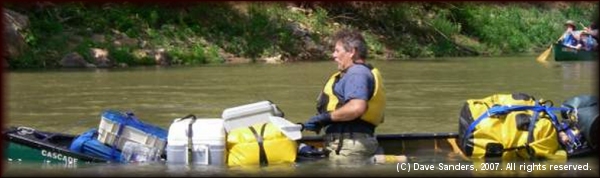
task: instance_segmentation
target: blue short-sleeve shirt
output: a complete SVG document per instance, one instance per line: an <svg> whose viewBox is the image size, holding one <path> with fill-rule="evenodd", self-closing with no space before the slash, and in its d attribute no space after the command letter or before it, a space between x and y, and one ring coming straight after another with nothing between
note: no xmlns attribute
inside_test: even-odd
<svg viewBox="0 0 600 178"><path fill-rule="evenodd" d="M564 34L562 44L565 45L576 46L578 42L577 41L575 37L577 35L579 35L575 33L577 32L569 32L571 33L566 33Z"/></svg>
<svg viewBox="0 0 600 178"><path fill-rule="evenodd" d="M357 64L351 66L338 82L334 85L334 91L340 102L346 103L352 99L360 99L368 101L372 95L374 88L374 78L369 68L363 65Z"/></svg>

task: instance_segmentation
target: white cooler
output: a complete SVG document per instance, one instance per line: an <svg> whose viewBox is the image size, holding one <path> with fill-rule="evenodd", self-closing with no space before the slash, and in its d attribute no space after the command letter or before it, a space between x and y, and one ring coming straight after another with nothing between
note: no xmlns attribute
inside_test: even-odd
<svg viewBox="0 0 600 178"><path fill-rule="evenodd" d="M270 116L276 116L283 117L283 113L278 109L276 105L269 101L261 101L259 102L253 103L230 108L225 109L222 114L222 118L224 119L224 127L227 132L237 128L243 127L247 127L251 126L255 124L264 123L270 122Z"/></svg>
<svg viewBox="0 0 600 178"><path fill-rule="evenodd" d="M181 119L175 119L171 125L168 132L168 138L166 151L167 153L167 164L189 164L212 165L226 165L226 161L225 157L226 153L226 135L223 126L223 120L219 118L197 118L192 125L191 150L188 152L188 148L189 141L188 137L189 125L193 119L190 118Z"/></svg>

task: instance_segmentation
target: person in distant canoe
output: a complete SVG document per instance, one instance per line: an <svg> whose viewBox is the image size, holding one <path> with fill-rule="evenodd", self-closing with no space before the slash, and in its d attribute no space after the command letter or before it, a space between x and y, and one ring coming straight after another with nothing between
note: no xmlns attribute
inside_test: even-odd
<svg viewBox="0 0 600 178"><path fill-rule="evenodd" d="M563 34L560 40L562 45L573 48L578 48L579 32L575 30L577 29L577 28L574 21L570 20L567 20L565 23L566 30Z"/></svg>
<svg viewBox="0 0 600 178"><path fill-rule="evenodd" d="M598 45L597 41L591 36L590 32L583 30L580 34L580 39L579 41L580 45L576 46L579 48L577 49L588 51L596 50Z"/></svg>
<svg viewBox="0 0 600 178"><path fill-rule="evenodd" d="M598 40L598 31L597 26L595 22L592 22L589 27L585 27L584 30L584 31L588 32L591 37L593 37L597 42Z"/></svg>
<svg viewBox="0 0 600 178"><path fill-rule="evenodd" d="M358 31L342 30L336 33L333 39L335 45L333 53L334 60L337 64L338 72L334 73L325 84L324 88L318 98L317 108L318 114L310 118L304 125L304 129L318 132L325 127L325 144L329 159L335 163L364 163L363 161L374 163L374 156L378 148L378 143L374 135L376 127L383 122L386 101L382 78L378 69L366 63L367 53L367 45L363 36Z"/></svg>

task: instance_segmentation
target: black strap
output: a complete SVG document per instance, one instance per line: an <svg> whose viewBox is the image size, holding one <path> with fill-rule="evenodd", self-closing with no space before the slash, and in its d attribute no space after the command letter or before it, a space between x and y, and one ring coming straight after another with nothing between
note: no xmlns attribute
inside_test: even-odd
<svg viewBox="0 0 600 178"><path fill-rule="evenodd" d="M344 123L340 123L342 124L342 128L339 133L340 137L338 142L337 147L335 151L336 155L339 155L342 147L343 145L344 136L344 132L347 127L348 126Z"/></svg>
<svg viewBox="0 0 600 178"><path fill-rule="evenodd" d="M340 137L338 142L337 147L335 151L336 155L340 155L339 154L343 145L344 135L345 134L340 134Z"/></svg>
<svg viewBox="0 0 600 178"><path fill-rule="evenodd" d="M268 161L264 147L264 134L267 122L261 126L261 132L259 136L255 129L251 126L249 128L253 133L257 141L259 148L259 158L260 166L266 166L268 165Z"/></svg>
<svg viewBox="0 0 600 178"><path fill-rule="evenodd" d="M259 145L261 149L260 150L260 154L259 156L260 160L264 160L264 165L268 165L268 160L266 154L266 152L263 145ZM265 133L267 123L266 123L262 125L261 130L261 134L260 132L261 138L262 136L264 140L264 131Z"/></svg>
<svg viewBox="0 0 600 178"><path fill-rule="evenodd" d="M191 115L188 115L179 120L180 121L187 119L192 119L188 125L188 132L186 134L188 138L188 139L191 143L191 140L193 136L193 131L192 127L196 120L197 119L195 115L189 114Z"/></svg>
<svg viewBox="0 0 600 178"><path fill-rule="evenodd" d="M530 147L526 144L526 145L519 146L507 148L503 149L503 151L510 151L526 148Z"/></svg>
<svg viewBox="0 0 600 178"><path fill-rule="evenodd" d="M192 163L192 156L191 156L193 152L193 139L192 141L193 135L193 129L192 127L196 120L197 119L195 115L189 114L191 115L188 115L179 120L180 121L187 119L191 119L190 123L188 125L188 129L186 135L188 139L187 146L187 151L188 155L187 160L188 163Z"/></svg>
<svg viewBox="0 0 600 178"><path fill-rule="evenodd" d="M530 124L528 128L528 133L527 144L526 142L525 147L527 150L528 155L529 154L531 162L532 161L536 160L535 157L535 153L533 149L528 145L531 144L533 142L534 138L534 131L535 125L538 119L538 117L540 114L540 112L536 111L534 111L531 120Z"/></svg>
<svg viewBox="0 0 600 178"><path fill-rule="evenodd" d="M503 152L516 150L525 149L527 150L527 154L529 155L529 159L531 159L533 160L534 155L532 155L533 150L532 149L529 145L530 144L524 144L526 145L518 146L514 147L506 148L502 150ZM516 153L517 156L522 159L526 159L518 153Z"/></svg>

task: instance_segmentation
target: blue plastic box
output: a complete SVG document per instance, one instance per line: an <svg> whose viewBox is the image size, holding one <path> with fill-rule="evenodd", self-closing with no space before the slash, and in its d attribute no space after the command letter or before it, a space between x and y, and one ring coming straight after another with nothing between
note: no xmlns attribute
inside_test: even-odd
<svg viewBox="0 0 600 178"><path fill-rule="evenodd" d="M155 148L159 150L159 154L163 153L166 146L168 132L166 130L156 126L145 123L136 118L132 113L124 113L113 110L105 110L101 116L101 120L98 131L98 141L99 141L110 146L116 147L117 149L122 150L126 142L135 142L151 148Z"/></svg>

